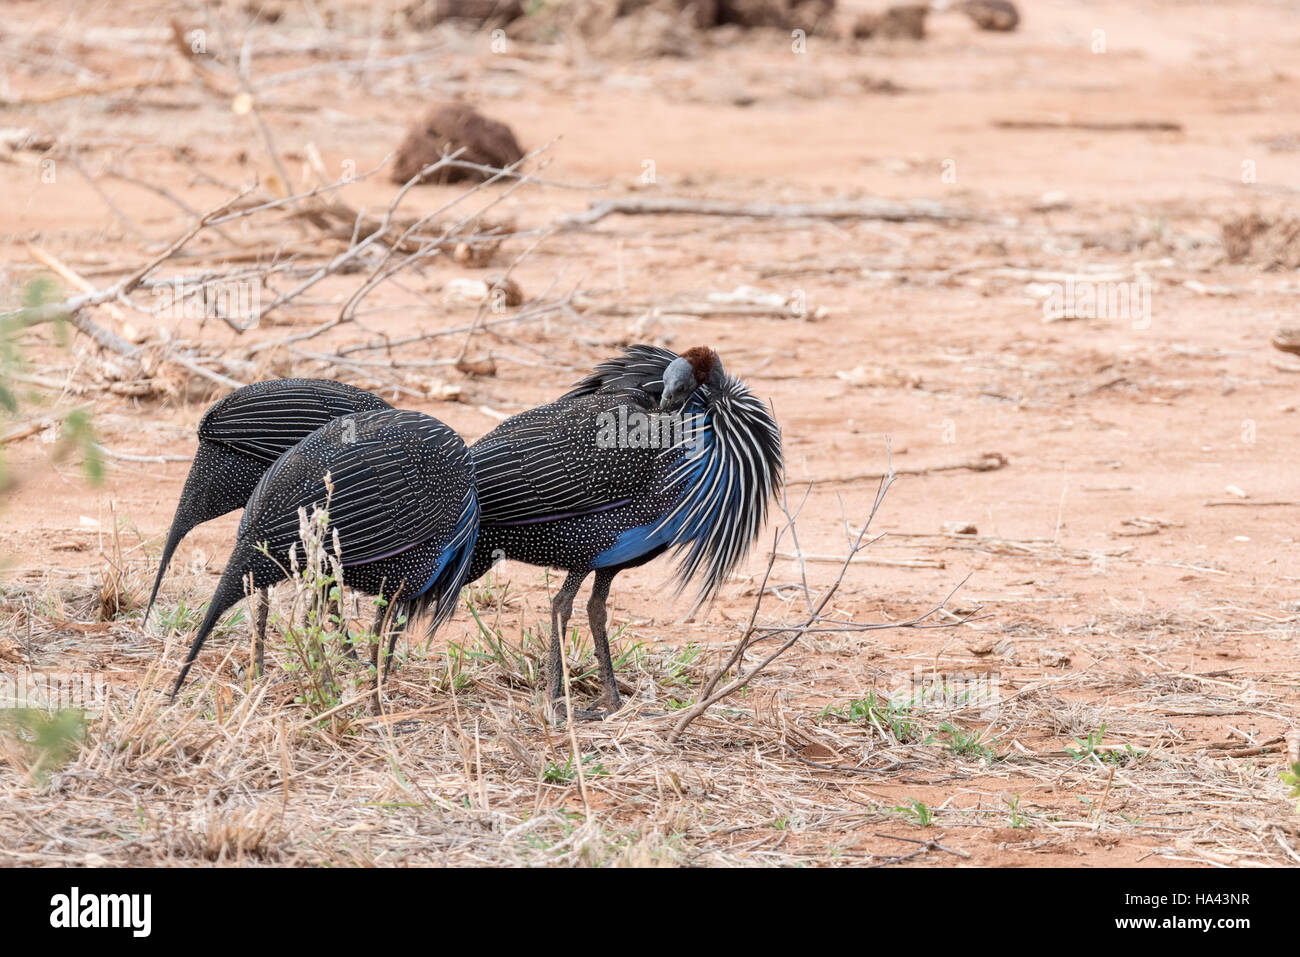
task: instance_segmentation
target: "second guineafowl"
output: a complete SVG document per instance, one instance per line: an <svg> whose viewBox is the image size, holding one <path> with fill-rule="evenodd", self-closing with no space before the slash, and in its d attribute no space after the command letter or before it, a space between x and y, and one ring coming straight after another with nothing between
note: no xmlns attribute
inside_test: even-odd
<svg viewBox="0 0 1300 957"><path fill-rule="evenodd" d="M147 621L167 567L179 543L194 527L243 507L262 476L280 455L330 420L345 414L392 408L383 398L350 385L323 379L293 378L260 382L245 386L220 399L205 412L198 425L199 444L165 543L145 616ZM261 650L267 606L262 596L253 616L256 648Z"/></svg>
<svg viewBox="0 0 1300 957"><path fill-rule="evenodd" d="M222 614L244 595L246 581L262 589L288 577L292 551L300 549L299 512L326 507L331 533L337 536L345 585L388 600L387 616L404 612L408 618L432 608L431 631L454 611L460 588L466 581L480 524L472 458L460 436L442 422L421 413L386 409L335 418L281 455L261 477L246 504L235 545L172 692L178 691L201 647ZM398 633L391 631L385 666Z"/></svg>

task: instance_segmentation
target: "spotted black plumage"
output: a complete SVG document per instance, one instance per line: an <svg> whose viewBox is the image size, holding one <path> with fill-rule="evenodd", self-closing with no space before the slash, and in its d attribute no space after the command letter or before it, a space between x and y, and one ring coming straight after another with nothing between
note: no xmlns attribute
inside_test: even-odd
<svg viewBox="0 0 1300 957"><path fill-rule="evenodd" d="M693 580L699 583L698 601L709 600L744 557L762 525L782 475L781 433L769 412L739 380L725 374L715 352L696 348L681 356L650 346L632 346L621 356L603 363L557 402L510 417L472 446L482 514L480 536L470 577L479 577L499 556L565 570L568 574L552 605L552 640L548 658L548 692L553 700L560 695L559 636L566 628L575 594L588 573L596 573L588 613L604 686L599 706L611 711L620 704L605 629L605 602L612 577L674 548L678 558L678 592ZM608 442L611 420L616 443Z"/></svg>
<svg viewBox="0 0 1300 957"><path fill-rule="evenodd" d="M473 461L461 438L445 424L422 413L384 409L335 418L280 456L261 478L246 504L235 545L172 693L178 690L201 646L221 615L241 598L251 573L253 588L265 588L287 577L291 549L303 549L299 539L299 510L327 506L330 527L338 536L345 584L370 595L384 594L408 619L432 607L431 633L454 610L460 588L466 581L479 528L479 507L475 490ZM397 635L390 634L389 654Z"/></svg>
<svg viewBox="0 0 1300 957"><path fill-rule="evenodd" d="M265 471L288 449L335 417L351 413L391 408L382 398L352 386L328 380L299 378L266 381L245 386L219 400L205 412L198 425L199 444L167 537L145 615L147 620L168 564L183 537L196 526L243 507Z"/></svg>

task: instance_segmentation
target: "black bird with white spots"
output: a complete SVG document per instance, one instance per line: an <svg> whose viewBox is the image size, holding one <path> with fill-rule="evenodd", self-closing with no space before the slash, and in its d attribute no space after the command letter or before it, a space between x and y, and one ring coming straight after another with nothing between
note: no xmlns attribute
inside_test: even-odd
<svg viewBox="0 0 1300 957"><path fill-rule="evenodd" d="M167 567L179 543L194 527L243 507L262 475L285 451L334 418L351 413L392 408L381 397L349 385L325 379L292 378L255 383L236 390L210 406L198 424L199 445L167 537L145 615L146 621L155 601ZM264 619L264 602L255 618Z"/></svg>
<svg viewBox="0 0 1300 957"><path fill-rule="evenodd" d="M554 707L562 696L559 645L582 581L594 571L595 578L587 608L603 689L595 707L608 714L621 706L607 638L605 604L612 579L623 569L639 566L673 548L678 558L678 594L693 580L699 584L697 603L711 599L745 556L760 530L783 475L780 430L769 411L740 380L725 373L716 351L698 346L680 356L655 346L637 345L603 364L558 401L517 415L501 423L472 447L481 509L481 529L470 578L478 578L500 557L566 570L567 575L552 604L552 636L547 658L547 696Z"/></svg>
<svg viewBox="0 0 1300 957"><path fill-rule="evenodd" d="M263 475L246 503L235 545L173 690L178 691L201 647L222 614L242 597L250 576L254 588L266 588L287 577L293 550L302 556L298 512L327 508L329 527L338 540L345 585L367 594L385 596L392 612L411 618L431 608L430 633L452 613L469 573L480 523L473 460L460 436L439 420L417 412L383 409L333 419L282 454ZM390 631L388 657L398 635Z"/></svg>

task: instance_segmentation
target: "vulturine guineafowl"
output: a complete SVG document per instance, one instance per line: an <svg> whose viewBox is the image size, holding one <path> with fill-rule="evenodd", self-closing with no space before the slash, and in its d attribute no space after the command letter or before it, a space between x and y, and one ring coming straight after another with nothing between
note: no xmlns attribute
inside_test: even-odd
<svg viewBox="0 0 1300 957"><path fill-rule="evenodd" d="M280 456L261 478L247 502L234 547L172 693L178 691L202 645L222 614L242 597L250 574L253 588L265 588L287 577L291 550L300 550L299 511L327 507L329 528L337 535L345 585L370 595L382 595L389 601L380 618L402 612L409 618L432 607L431 632L454 611L461 586L466 582L479 529L479 511L472 458L460 436L442 422L421 413L387 409L336 417ZM402 622L389 630L385 671Z"/></svg>
<svg viewBox="0 0 1300 957"><path fill-rule="evenodd" d="M391 408L382 398L358 388L329 380L294 378L255 383L236 390L210 406L198 424L199 444L165 543L145 616L147 621L167 567L180 541L196 526L243 507L263 474L284 452L335 417L352 413ZM253 613L256 666L261 669L267 602L259 592Z"/></svg>
<svg viewBox="0 0 1300 957"><path fill-rule="evenodd" d="M699 601L710 599L746 554L766 518L769 500L783 481L780 431L768 409L737 379L724 373L716 351L698 346L679 356L658 347L639 345L606 362L555 403L512 416L472 446L482 517L471 580L483 574L498 556L566 570L567 575L552 603L552 635L545 665L548 706L562 707L560 645L580 583L594 570L595 578L587 608L603 689L595 706L610 714L621 705L606 633L606 601L611 581L619 571L648 562L672 547L679 553L678 593L694 578L700 581Z"/></svg>

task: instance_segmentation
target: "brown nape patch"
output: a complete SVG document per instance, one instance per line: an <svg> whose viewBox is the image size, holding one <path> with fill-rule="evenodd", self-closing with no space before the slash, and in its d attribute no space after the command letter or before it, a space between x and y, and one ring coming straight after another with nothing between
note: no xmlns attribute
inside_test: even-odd
<svg viewBox="0 0 1300 957"><path fill-rule="evenodd" d="M701 384L708 380L713 371L720 361L717 352L705 346L696 346L681 354L688 361L692 368L696 382Z"/></svg>

